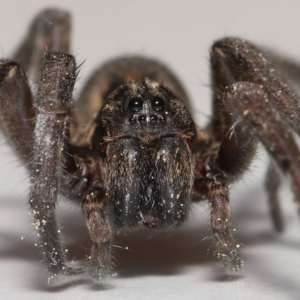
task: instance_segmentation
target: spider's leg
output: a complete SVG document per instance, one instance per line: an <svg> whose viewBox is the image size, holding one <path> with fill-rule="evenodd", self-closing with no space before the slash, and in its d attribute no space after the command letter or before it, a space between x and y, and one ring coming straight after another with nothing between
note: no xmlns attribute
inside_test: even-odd
<svg viewBox="0 0 300 300"><path fill-rule="evenodd" d="M0 61L0 112L2 127L9 141L23 162L28 163L29 156L31 152L34 126L35 110L33 105L34 99L30 90L27 78L37 79L39 76L39 70L45 51L57 51L66 52L69 50L70 38L70 15L66 12L55 9L50 9L41 12L32 23L30 30L24 41L13 56L13 58L16 62L4 60Z"/></svg>
<svg viewBox="0 0 300 300"><path fill-rule="evenodd" d="M23 162L27 164L28 162L31 151L35 112L33 106L33 97L25 74L22 68L16 63L11 61L3 60L0 63L0 110L1 126L9 142Z"/></svg>
<svg viewBox="0 0 300 300"><path fill-rule="evenodd" d="M278 195L278 191L280 186L280 174L278 169L274 162L271 162L269 166L266 178L265 185L269 198L270 212L275 230L279 232L283 232L283 223L282 218L279 201Z"/></svg>
<svg viewBox="0 0 300 300"><path fill-rule="evenodd" d="M219 106L222 105L222 96L225 87L237 82L243 81L252 82L262 86L263 90L270 95L269 99L272 103L272 105L293 129L298 133L300 128L300 103L296 93L280 78L278 74L266 57L261 51L246 41L234 38L226 38L215 43L212 48L211 53L211 57L213 72L214 87L217 93L217 97L214 106L216 112Z"/></svg>
<svg viewBox="0 0 300 300"><path fill-rule="evenodd" d="M292 188L294 192L298 210L300 210L300 152L297 144L294 138L292 129L281 117L277 110L272 106L270 98L274 96L265 92L260 85L250 82L239 82L230 86L224 94L224 104L228 112L230 111L234 118L242 118L248 128L252 129L283 172L290 175L292 183Z"/></svg>
<svg viewBox="0 0 300 300"><path fill-rule="evenodd" d="M219 143L206 143L204 139L204 143L199 143L194 150L195 165L194 174L195 178L194 185L194 192L195 196L194 201L205 199L208 199L211 205L210 216L210 222L213 234L214 242L214 253L223 263L229 272L237 272L243 265L243 261L240 257L239 251L240 245L234 236L233 231L230 227L230 202L229 191L227 183L231 180L229 175L229 179L226 173L221 168L218 162L219 148ZM229 160L232 160L230 150L225 151L229 153ZM252 138L249 143L251 145ZM238 155L242 157L239 153Z"/></svg>
<svg viewBox="0 0 300 300"><path fill-rule="evenodd" d="M219 176L221 180L216 179L199 178L195 180L194 191L200 195L207 197L211 204L210 222L214 239L215 254L223 263L229 272L235 272L240 270L243 265L243 261L240 257L239 251L240 245L235 238L230 227L230 219L229 191L226 184L222 182L221 176Z"/></svg>
<svg viewBox="0 0 300 300"><path fill-rule="evenodd" d="M225 266L230 271L237 271L243 266L243 262L240 257L238 250L240 246L236 241L229 226L229 216L230 212L229 201L229 195L228 188L223 184L217 181L210 182L208 196L212 206L211 209L211 216L210 220L212 229L216 244L216 253L218 257L222 260Z"/></svg>
<svg viewBox="0 0 300 300"><path fill-rule="evenodd" d="M66 252L60 241L59 227L55 217L55 209L60 183L63 173L63 169L65 161L64 152L64 148L66 144L66 136L68 119L71 106L71 98L76 75L76 68L75 59L71 56L66 54L55 52L57 53L48 53L44 57L36 102L36 116L32 157L30 162L31 172L30 205L32 212L36 231L39 238L39 246L42 250L44 261L48 268L49 273L53 276L60 274L70 274L83 271L70 266L66 264Z"/></svg>
<svg viewBox="0 0 300 300"><path fill-rule="evenodd" d="M39 78L39 71L45 51L50 52L57 51L67 53L69 52L71 23L71 18L69 13L58 9L49 9L43 11L35 17L32 23L28 34L13 56L13 60L14 60L21 64L29 78L35 80Z"/></svg>
<svg viewBox="0 0 300 300"><path fill-rule="evenodd" d="M84 200L83 205L83 209L85 213L87 222L87 226L92 240L93 241L91 253L89 259L88 271L92 278L96 281L100 281L110 275L112 271L112 263L111 252L113 237L113 231L109 223L105 209L105 196L103 190L100 188L92 188L87 194Z"/></svg>
<svg viewBox="0 0 300 300"><path fill-rule="evenodd" d="M289 131L292 129L299 134L300 120L299 100L296 95L283 80L282 81L262 52L249 43L245 41L233 38L226 38L215 43L212 48L211 53L211 57L213 73L213 84L215 92L214 99L214 111L216 118L213 124L214 131L217 139L222 140L221 147L219 154L219 164L229 177L243 172L249 164L255 151L248 151L244 140L249 141L254 137L244 124L244 122L239 122L240 126L236 127L235 136L231 141L226 137L226 132L238 121L243 120L243 114L232 115L233 112L226 108L223 97L226 87L238 82L251 82L256 84L255 89L260 88L267 94L272 107L277 111L278 118L282 118L286 123L284 133L290 135ZM273 190L274 184L271 184L271 179L278 180L278 176L275 172L270 172L267 176L271 176L266 185L269 196L271 207L271 213L275 227L278 231L283 227L280 220L280 209L278 203L277 187ZM244 130L246 138L242 138L238 130ZM235 160L236 152L244 164L239 164L239 159ZM235 165L241 165L239 172L235 171ZM249 144L255 146L255 139ZM232 147L234 141L237 146Z"/></svg>

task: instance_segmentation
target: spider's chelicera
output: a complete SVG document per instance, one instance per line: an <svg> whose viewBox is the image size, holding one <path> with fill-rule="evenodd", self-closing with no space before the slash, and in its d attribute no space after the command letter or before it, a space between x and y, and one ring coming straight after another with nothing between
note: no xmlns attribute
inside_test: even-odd
<svg viewBox="0 0 300 300"><path fill-rule="evenodd" d="M191 202L207 199L211 205L210 222L215 245L215 253L229 271L238 271L242 266L238 244L230 228L229 215L229 196L228 185L240 178L248 168L255 154L257 142L261 141L273 159L268 175L267 186L274 225L278 231L283 230L277 196L279 177L278 167L290 176L297 204L300 205L300 154L292 133L299 131L299 100L291 90L281 81L260 51L247 42L232 37L218 41L212 46L211 53L214 119L204 130L195 125L187 108L188 100L184 89L168 68L154 60L136 56L124 57L110 61L95 72L88 82L77 102L72 100L72 93L78 70L74 57L68 54L69 48L70 20L69 14L58 10L47 10L38 15L31 28L29 36L25 39L11 61L0 60L0 114L3 129L17 155L29 168L31 176L30 197L29 201L44 261L51 276L79 274L87 271L97 282L112 272L111 253L114 233L142 225L154 228L176 228L187 219ZM87 261L75 264L69 261L59 235L59 227L54 214L58 193L82 206L92 242L91 253ZM38 82L37 94L33 96L27 80L28 76Z"/></svg>

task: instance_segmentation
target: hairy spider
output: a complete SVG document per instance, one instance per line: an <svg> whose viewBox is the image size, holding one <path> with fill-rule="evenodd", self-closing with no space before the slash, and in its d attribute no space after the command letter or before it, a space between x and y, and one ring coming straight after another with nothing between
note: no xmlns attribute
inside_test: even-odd
<svg viewBox="0 0 300 300"><path fill-rule="evenodd" d="M33 23L28 36L21 45L12 60L0 60L0 110L2 128L18 156L29 168L31 176L30 197L29 201L44 261L51 276L78 274L88 271L91 277L97 281L109 275L112 270L111 251L114 233L142 225L154 228L176 228L186 220L191 202L206 199L211 203L210 223L215 244L215 253L229 271L237 271L244 265L239 253L239 246L230 228L229 215L229 184L239 179L248 168L255 154L258 140L262 142L278 167L290 176L296 201L300 206L300 154L292 133L299 131L300 118L298 98L279 78L259 50L247 42L232 37L218 41L212 46L211 53L214 119L205 130L195 125L187 108L188 100L184 89L168 68L154 60L136 56L119 58L108 62L93 74L76 103L72 99L72 93L78 70L74 57L69 54L70 15L60 10L47 10L38 15ZM87 262L75 263L69 260L60 238L59 229L55 215L56 202L59 193L82 206L92 243L91 253ZM272 162L267 182L273 222L278 231L283 230L277 196L279 171ZM26 75L38 82L37 94L33 97Z"/></svg>

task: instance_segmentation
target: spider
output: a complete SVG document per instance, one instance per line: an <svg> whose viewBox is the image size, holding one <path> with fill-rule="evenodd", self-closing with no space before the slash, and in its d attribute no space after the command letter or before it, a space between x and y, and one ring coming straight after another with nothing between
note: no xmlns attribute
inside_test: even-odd
<svg viewBox="0 0 300 300"><path fill-rule="evenodd" d="M258 141L262 143L272 158L266 182L274 227L278 231L282 231L282 220L278 203L279 170L289 175L298 208L300 204L300 154L293 135L299 131L300 118L298 98L279 77L261 52L248 42L234 38L226 38L214 43L211 49L211 57L214 118L204 130L194 123L188 110L189 100L181 84L168 68L154 60L137 56L122 57L107 62L92 75L78 100L73 101L72 92L79 69L73 56L69 54L70 30L70 17L67 12L52 9L44 11L35 18L28 35L11 60L0 60L0 110L2 128L17 155L28 167L31 178L29 202L44 262L51 276L79 274L88 272L95 281L99 281L111 274L113 266L111 256L114 234L143 225L153 228L177 228L187 219L191 202L207 199L211 205L210 222L216 255L229 271L239 271L243 264L239 251L239 245L230 227L229 184L240 179L249 166L255 154ZM68 259L66 249L61 240L59 227L55 214L55 207L59 193L82 206L92 243L92 249L88 261L74 262ZM37 94L33 96L27 77L38 83Z"/></svg>

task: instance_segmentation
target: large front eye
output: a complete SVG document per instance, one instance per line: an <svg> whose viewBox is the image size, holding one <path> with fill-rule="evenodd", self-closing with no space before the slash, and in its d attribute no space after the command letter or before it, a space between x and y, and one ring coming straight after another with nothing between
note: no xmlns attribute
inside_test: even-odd
<svg viewBox="0 0 300 300"><path fill-rule="evenodd" d="M141 110L142 110L143 106L143 101L141 99L137 98L132 98L134 99L131 99L128 105L129 110L131 110L133 112L137 112Z"/></svg>
<svg viewBox="0 0 300 300"><path fill-rule="evenodd" d="M164 100L159 97L155 97L152 101L151 103L152 107L155 111L162 111L164 109L165 105L165 104Z"/></svg>

